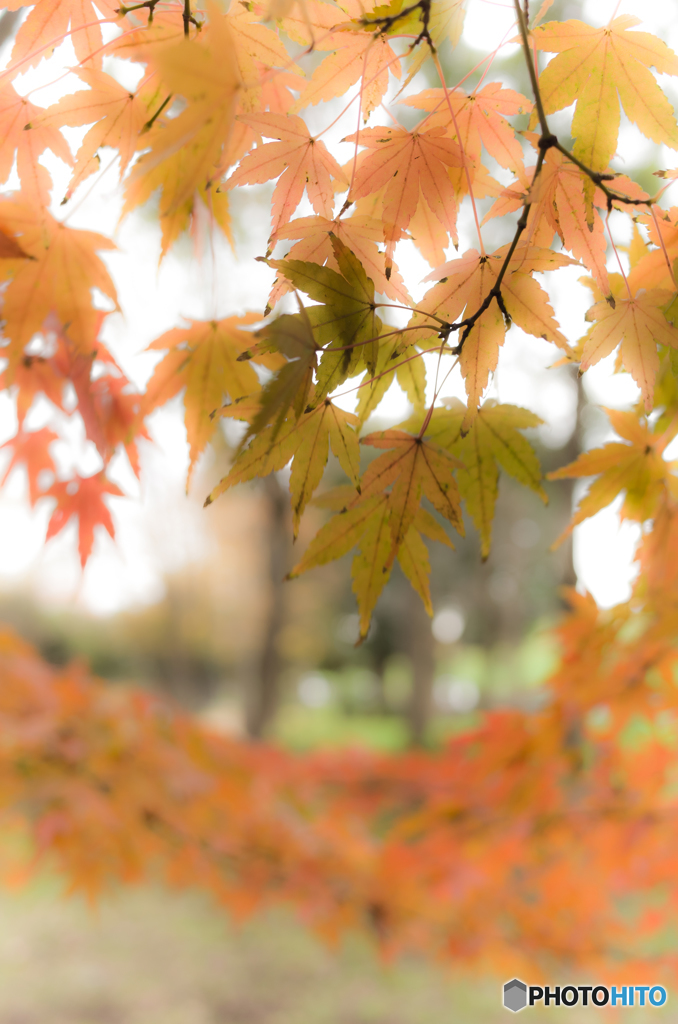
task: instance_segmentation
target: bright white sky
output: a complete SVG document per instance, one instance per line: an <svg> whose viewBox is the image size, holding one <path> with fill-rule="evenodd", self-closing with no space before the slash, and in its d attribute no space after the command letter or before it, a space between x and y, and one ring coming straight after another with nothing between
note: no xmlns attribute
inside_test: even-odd
<svg viewBox="0 0 678 1024"><path fill-rule="evenodd" d="M156 413L150 425L155 445L144 445L141 488L122 458L110 473L133 499L111 501L117 532L115 544L102 531L84 575L77 560L75 530L69 527L45 547L44 540L49 508L31 511L26 499L26 480L18 471L0 493L0 588L7 590L22 586L46 603L73 603L96 614L108 614L137 603L157 600L163 593L163 574L207 555L209 540L206 515L218 514L218 505L207 514L183 493L188 451L177 405ZM214 261L193 259L189 242L182 242L158 269L159 231L150 214L132 217L117 227L120 209L116 164L108 168L92 190L92 178L66 207L58 206L68 180L68 169L57 159L46 159L56 181L54 211L74 226L113 233L120 252L104 256L118 287L123 312L107 319L104 340L111 345L129 376L141 386L149 376L156 357L139 354L152 339L181 322L181 316L204 318L260 309L272 275L252 258L265 252L268 225L255 191L241 190L236 258L221 238L214 238ZM542 439L556 448L569 435L576 405L576 390L564 372L546 370L557 357L555 348L513 329L505 347L491 393L505 401L527 405L543 417ZM576 530L575 556L580 582L606 607L626 598L634 571L632 561L639 528L629 524L619 525L616 511L608 509ZM512 4L471 0L463 37L481 55L512 35ZM68 43L36 70L20 77L15 84L22 94L32 90L32 101L46 106L82 84L71 76L55 82L76 59ZM573 341L582 334L583 314L590 303L589 294L577 281L582 271L574 267L546 281L564 333ZM622 409L637 401L638 391L628 375L614 376L610 358L585 375L585 388L591 400ZM618 10L644 18L644 25L678 49L678 21L675 16L675 0L622 0ZM75 464L82 473L99 469L99 458L75 422L69 428L70 443L59 453L64 468ZM645 141L631 125L622 126L619 155L632 154L632 164L657 157L655 147ZM420 280L430 269L407 242L397 258L408 283ZM613 0L585 0L581 15L595 24L607 21L617 5ZM13 401L0 396L0 442L15 431ZM405 398L395 386L388 395L390 415L397 419L409 412ZM469 212L460 225L460 251L476 244ZM41 427L54 412L46 406L32 412L29 427ZM442 394L463 394L460 376L451 375ZM120 77L130 75L129 65L113 59L107 67ZM663 149L657 166L674 167L676 154ZM332 117L317 107L313 116L323 128ZM597 427L591 431L591 445L609 437ZM338 124L329 142L346 135L346 124ZM84 130L72 130L69 138L76 149ZM112 160L109 151L103 153L102 169ZM341 403L352 408L353 395Z"/></svg>

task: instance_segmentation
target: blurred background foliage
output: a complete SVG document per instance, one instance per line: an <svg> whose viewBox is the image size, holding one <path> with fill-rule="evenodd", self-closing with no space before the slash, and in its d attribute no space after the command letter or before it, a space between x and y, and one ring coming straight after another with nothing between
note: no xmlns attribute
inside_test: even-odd
<svg viewBox="0 0 678 1024"><path fill-rule="evenodd" d="M0 594L0 618L14 626L54 665L83 657L97 674L113 683L149 687L229 732L263 734L299 749L330 743L361 742L396 750L412 742L434 744L471 723L479 709L501 705L533 706L539 699L538 687L557 655L546 632L561 607L560 587L574 582L569 544L552 554L548 548L570 517L569 495L563 486L549 485L550 505L545 509L537 497L502 476L491 558L482 564L474 528L467 522L467 537L455 539L455 551L432 545L432 596L436 614L431 622L403 574L395 570L377 610L368 641L356 648L357 624L347 560L287 583L282 578L293 561L283 479L245 486L204 514L211 534L208 556L166 576L162 600L106 617L38 603L21 590ZM203 464L193 490L199 496L228 455L226 443ZM249 709L267 684L275 689L272 705L253 729ZM545 468L564 462L564 452L546 448L533 438ZM303 546L325 513L314 509L298 543ZM418 694L425 704L423 734L413 719ZM261 657L272 650L274 663L264 667Z"/></svg>

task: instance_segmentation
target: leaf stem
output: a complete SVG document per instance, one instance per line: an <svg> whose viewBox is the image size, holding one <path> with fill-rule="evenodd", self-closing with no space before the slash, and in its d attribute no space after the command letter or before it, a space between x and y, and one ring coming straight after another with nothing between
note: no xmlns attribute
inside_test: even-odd
<svg viewBox="0 0 678 1024"><path fill-rule="evenodd" d="M468 159L464 149L454 109L450 100L449 94L440 62L435 50L432 50L432 57L439 75L445 98L457 137L458 142L462 155L464 169L475 221L481 254L485 255L484 245L481 230L473 189L473 185L471 176L468 165Z"/></svg>
<svg viewBox="0 0 678 1024"><path fill-rule="evenodd" d="M173 96L170 92L160 106L148 121L142 127L140 134L144 134L150 130L154 123L171 100Z"/></svg>
<svg viewBox="0 0 678 1024"><path fill-rule="evenodd" d="M625 284L629 299L633 300L633 295L630 288L629 283L620 258L619 253L612 236L609 223L610 211L608 211L605 222L608 236L622 277Z"/></svg>
<svg viewBox="0 0 678 1024"><path fill-rule="evenodd" d="M369 385L383 376L396 370L402 366L424 355L439 352L439 345L432 348L420 351L393 366L386 369L380 373L343 392L331 396L332 401L344 396Z"/></svg>
<svg viewBox="0 0 678 1024"><path fill-rule="evenodd" d="M650 213L653 219L659 241L668 269L670 278L673 279L673 267L667 251L666 246L659 223L657 219L654 207L650 205Z"/></svg>
<svg viewBox="0 0 678 1024"><path fill-rule="evenodd" d="M435 314L422 310L418 308L394 303L375 303L375 308L393 308L401 310L405 310L422 315L427 316L435 320L444 327L449 326L449 322L439 317Z"/></svg>

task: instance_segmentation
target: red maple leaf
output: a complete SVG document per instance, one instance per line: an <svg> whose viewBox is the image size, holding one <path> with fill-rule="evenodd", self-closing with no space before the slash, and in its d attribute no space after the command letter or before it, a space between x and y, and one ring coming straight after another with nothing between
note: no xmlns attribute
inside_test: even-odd
<svg viewBox="0 0 678 1024"><path fill-rule="evenodd" d="M95 527L102 525L113 539L115 532L110 512L104 501L104 494L122 496L122 491L105 477L104 470L87 478L76 475L70 480L56 482L46 493L58 501L49 522L46 539L49 540L64 528L73 516L77 516L79 536L78 548L83 569L93 549Z"/></svg>

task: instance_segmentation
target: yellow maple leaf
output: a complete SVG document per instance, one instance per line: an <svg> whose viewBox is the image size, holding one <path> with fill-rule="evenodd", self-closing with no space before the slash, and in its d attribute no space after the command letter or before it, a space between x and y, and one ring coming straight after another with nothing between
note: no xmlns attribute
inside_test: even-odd
<svg viewBox="0 0 678 1024"><path fill-rule="evenodd" d="M317 407L303 414L300 418L290 417L276 430L271 426L257 434L248 446L239 453L229 472L211 492L204 504L210 504L234 485L259 477L267 476L271 472L281 469L292 459L290 489L294 522L294 536L297 536L301 516L308 502L321 481L328 458L330 446L345 473L354 484L350 494L355 497L359 474L359 455L358 438L354 428L358 418L326 400ZM246 401L239 416L239 404L232 410L236 417L251 420L259 413Z"/></svg>
<svg viewBox="0 0 678 1024"><path fill-rule="evenodd" d="M650 139L678 150L678 129L671 105L648 68L653 67L661 74L678 75L678 58L664 42L649 33L628 31L641 21L631 15L621 15L604 27L595 28L577 20L550 22L533 30L532 37L537 48L558 54L540 75L539 82L545 113L551 113L576 103L571 132L575 139L574 154L595 171L605 171L616 150L620 121L620 101L628 118Z"/></svg>
<svg viewBox="0 0 678 1024"><path fill-rule="evenodd" d="M260 314L250 313L243 316L208 322L195 321L187 328L177 328L165 333L151 344L150 349L170 350L157 366L144 394L144 405L146 413L163 404L184 388L185 422L190 450L189 478L195 462L208 443L218 425L212 414L221 406L225 395L234 401L258 391L259 383L256 373L250 363L237 359L252 344L253 334L242 329L260 320Z"/></svg>
<svg viewBox="0 0 678 1024"><path fill-rule="evenodd" d="M542 486L541 468L535 451L520 431L538 426L542 421L538 416L526 409L489 400L479 409L470 429L466 434L461 433L467 409L458 399L446 399L444 409L436 408L427 429L427 436L459 458L463 464L457 473L457 481L461 495L480 535L482 557L486 560L490 551L491 534L498 491L499 471L500 467L520 483L536 492L545 504L548 500Z"/></svg>
<svg viewBox="0 0 678 1024"><path fill-rule="evenodd" d="M626 492L620 518L642 522L654 516L667 492L675 497L678 481L674 473L676 465L663 459L663 452L678 432L678 416L663 430L654 430L633 411L625 412L605 409L615 432L624 440L606 444L602 447L582 454L573 462L547 475L550 480L596 476L587 493L581 501L567 529L556 542L555 546L561 543L576 526L608 505L622 492Z"/></svg>

